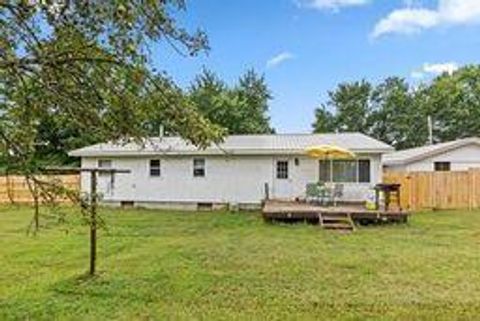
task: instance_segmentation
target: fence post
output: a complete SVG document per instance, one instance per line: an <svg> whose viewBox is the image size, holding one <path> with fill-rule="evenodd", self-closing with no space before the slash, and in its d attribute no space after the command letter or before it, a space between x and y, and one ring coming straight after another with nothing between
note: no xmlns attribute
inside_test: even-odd
<svg viewBox="0 0 480 321"><path fill-rule="evenodd" d="M414 209L412 210L416 210L413 204L413 199L412 194L413 196L412 187L413 181L411 177L410 173L407 172L406 175L406 179L408 183L408 206L409 210Z"/></svg>
<svg viewBox="0 0 480 321"><path fill-rule="evenodd" d="M470 203L470 209L472 210L477 208L478 207L477 186L477 176L479 172L479 170L477 169L473 169L473 168L469 170L470 185L471 184L469 187Z"/></svg>
<svg viewBox="0 0 480 321"><path fill-rule="evenodd" d="M474 176L473 178L473 173L472 169L469 169L468 174L468 187L469 185L468 192L469 210L472 210L473 208L473 192L474 186L473 182Z"/></svg>

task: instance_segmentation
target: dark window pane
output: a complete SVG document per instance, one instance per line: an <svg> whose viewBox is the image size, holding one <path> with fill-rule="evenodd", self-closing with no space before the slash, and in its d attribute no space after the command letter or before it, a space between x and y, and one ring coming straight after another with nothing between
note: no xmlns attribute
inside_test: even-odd
<svg viewBox="0 0 480 321"><path fill-rule="evenodd" d="M450 171L451 169L451 163L449 162L435 162L434 165L435 171Z"/></svg>
<svg viewBox="0 0 480 321"><path fill-rule="evenodd" d="M277 175L277 179L288 179L288 161L277 161L277 166L276 171Z"/></svg>
<svg viewBox="0 0 480 321"><path fill-rule="evenodd" d="M102 160L98 160L98 167L101 168L111 168L112 166L112 162L111 160L101 159Z"/></svg>
<svg viewBox="0 0 480 321"><path fill-rule="evenodd" d="M345 183L352 182L357 182L357 161L343 160L337 160L333 162L333 182Z"/></svg>
<svg viewBox="0 0 480 321"><path fill-rule="evenodd" d="M155 160L150 160L150 176L154 176L157 177L161 176L161 163L159 159L153 159Z"/></svg>
<svg viewBox="0 0 480 321"><path fill-rule="evenodd" d="M370 160L360 160L358 161L359 173L359 182L362 183L370 183L371 178L370 177Z"/></svg>
<svg viewBox="0 0 480 321"><path fill-rule="evenodd" d="M101 159L99 160L98 161L98 168L107 169L112 168L112 160L105 159ZM99 176L110 176L113 175L107 172L99 172Z"/></svg>
<svg viewBox="0 0 480 321"><path fill-rule="evenodd" d="M330 182L331 180L331 165L330 161L325 160L321 160L319 163L319 181L322 182Z"/></svg>
<svg viewBox="0 0 480 321"><path fill-rule="evenodd" d="M194 177L204 177L205 175L205 159L194 159L193 162L193 173Z"/></svg>

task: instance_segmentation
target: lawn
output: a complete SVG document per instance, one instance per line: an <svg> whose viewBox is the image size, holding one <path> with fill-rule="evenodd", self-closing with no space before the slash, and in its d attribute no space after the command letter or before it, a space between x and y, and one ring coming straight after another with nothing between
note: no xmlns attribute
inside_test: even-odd
<svg viewBox="0 0 480 321"><path fill-rule="evenodd" d="M257 213L188 213L139 210L100 210L109 229L100 233L98 266L100 275L90 280L84 274L88 267L88 235L85 227L72 220L66 225L55 225L51 220L36 237L25 234L31 217L30 208L0 207L0 320L312 320L477 320L480 313L480 212L437 212L416 214L407 225L361 228L352 234L346 235L322 230L315 226L300 225L265 224Z"/></svg>

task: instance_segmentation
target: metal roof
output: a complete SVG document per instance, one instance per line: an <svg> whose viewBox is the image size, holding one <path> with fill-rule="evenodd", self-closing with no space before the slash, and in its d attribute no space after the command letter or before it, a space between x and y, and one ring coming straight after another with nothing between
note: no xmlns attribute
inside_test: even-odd
<svg viewBox="0 0 480 321"><path fill-rule="evenodd" d="M413 148L395 152L383 155L382 160L384 165L388 166L397 165L402 165L427 158L433 156L456 149L467 145L474 144L480 145L480 139L476 137L471 137L448 142L424 146L422 147Z"/></svg>
<svg viewBox="0 0 480 321"><path fill-rule="evenodd" d="M145 140L142 144L131 142L123 144L119 143L102 143L71 151L68 155L77 157L118 156L157 155L219 155L223 154L250 155L291 154L303 154L306 148L314 145L329 144L344 148L356 153L382 153L394 151L392 147L375 139L360 133L340 133L336 134L287 134L265 135L233 135L225 137L224 142L220 144L211 146L205 149L200 149L179 137L156 137Z"/></svg>

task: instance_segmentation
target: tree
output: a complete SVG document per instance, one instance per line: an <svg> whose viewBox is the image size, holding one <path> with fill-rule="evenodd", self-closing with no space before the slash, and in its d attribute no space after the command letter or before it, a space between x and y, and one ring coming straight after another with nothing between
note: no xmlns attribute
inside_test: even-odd
<svg viewBox="0 0 480 321"><path fill-rule="evenodd" d="M206 36L202 31L191 33L179 26L173 17L174 12L185 9L185 0L144 1L140 0L86 1L80 0L60 1L0 1L0 146L7 171L13 171L26 177L28 184L40 189L40 193L47 201L58 195L66 196L76 201L81 201L83 209L87 209L86 204L78 195L53 182L41 179L36 175L42 167L35 156L43 149L57 149L56 144L65 144L71 134L85 135L93 140L113 140L123 142L130 140L143 140L149 133L148 118L154 115L168 123L171 130L201 147L205 147L213 141L220 141L224 132L220 127L212 124L200 114L177 86L163 74L157 74L149 68L148 43L166 40L179 54L194 55L209 48ZM71 132L61 133L63 125ZM90 195L92 205L97 195ZM96 226L96 222L89 221L90 226Z"/></svg>
<svg viewBox="0 0 480 321"><path fill-rule="evenodd" d="M270 119L267 114L269 109L268 102L273 98L266 83L265 77L259 75L252 69L247 71L244 75L240 77L239 82L235 90L241 102L244 106L241 111L242 121L245 127L242 132L245 134L249 133L256 134L270 134L274 132L274 129L270 127Z"/></svg>
<svg viewBox="0 0 480 321"><path fill-rule="evenodd" d="M364 133L394 146L399 149L420 146L426 143L428 133L426 129L425 90L422 86L416 90L411 90L410 86L404 79L397 77L390 77L375 86L364 80L357 82L340 84L335 90L329 93L330 99L327 106L335 111L331 113L323 106L315 110L314 132L337 131L354 131Z"/></svg>
<svg viewBox="0 0 480 321"><path fill-rule="evenodd" d="M189 90L189 97L193 103L203 115L213 123L221 126L227 130L229 134L261 134L272 133L273 131L269 124L268 109L268 102L271 98L271 96L263 76L260 76L252 70L247 71L239 80L238 84L232 88L230 87L215 74L211 71L205 69L196 77Z"/></svg>
<svg viewBox="0 0 480 321"><path fill-rule="evenodd" d="M374 88L371 97L372 110L368 122L370 125L369 133L374 137L389 144L393 145L397 148L402 149L412 147L418 144L416 137L420 137L425 140L425 136L415 128L414 124L418 118L419 111L416 107L409 85L404 79L397 77L391 77L384 80Z"/></svg>
<svg viewBox="0 0 480 321"><path fill-rule="evenodd" d="M313 125L314 132L335 131L357 131L365 133L392 145L398 149L402 149L420 146L427 144L429 133L427 122L428 117L433 118L433 142L442 142L467 137L480 135L480 66L466 66L451 74L445 73L435 78L429 83L422 84L416 88L411 88L404 78L390 77L375 86L365 81L341 84L333 91L329 92L329 100L327 104L315 110L315 121Z"/></svg>
<svg viewBox="0 0 480 321"><path fill-rule="evenodd" d="M438 142L452 140L472 136L480 136L480 66L473 66L466 66L451 74L446 73L434 79L432 83L423 93L427 98L424 99L424 106L425 114L432 116L434 127L433 126L434 140Z"/></svg>
<svg viewBox="0 0 480 321"><path fill-rule="evenodd" d="M336 130L335 125L335 119L333 114L327 110L325 106L323 104L322 106L316 109L315 110L315 122L312 124L314 133L326 133L333 132Z"/></svg>
<svg viewBox="0 0 480 321"><path fill-rule="evenodd" d="M221 139L221 130L204 120L187 100L174 96L180 92L172 82L166 92L159 79L164 77L152 74L148 67L147 44L152 41L167 40L176 50L193 55L208 47L205 35L201 32L191 34L177 25L170 13L174 9L183 10L185 5L183 0L157 1L131 1L86 2L82 1L24 2L1 2L0 7L0 53L1 123L0 137L5 143L14 159L18 171L26 172L27 164L32 162L40 124L48 120L55 122L62 119L74 124L79 131L94 134L97 139L140 139L148 134L145 123L156 103L163 101L161 113L168 119L173 130L198 145L205 146L212 140Z"/></svg>
<svg viewBox="0 0 480 321"><path fill-rule="evenodd" d="M335 127L338 131L345 132L359 132L368 133L368 116L370 112L370 97L372 89L371 84L364 80L359 82L347 83L341 83L335 91L328 92L329 100L327 103L327 107L335 110Z"/></svg>

